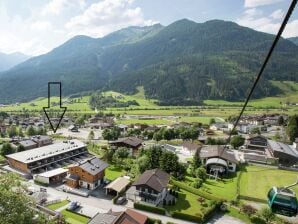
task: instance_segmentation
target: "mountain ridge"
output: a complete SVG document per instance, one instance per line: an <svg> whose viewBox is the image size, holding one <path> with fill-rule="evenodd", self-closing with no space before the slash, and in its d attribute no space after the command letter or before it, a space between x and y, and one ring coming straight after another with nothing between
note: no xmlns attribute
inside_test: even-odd
<svg viewBox="0 0 298 224"><path fill-rule="evenodd" d="M86 36L77 36L67 41L47 54L32 58L0 75L0 103L8 103L18 101L27 101L41 96L45 96L47 91L47 81L61 81L63 85L63 91L65 95L73 94L84 91L105 90L111 89L128 93L136 92L136 86L144 86L146 97L160 100L164 104L199 104L205 99L214 99L239 100L245 97L259 67L273 40L274 36L244 27L232 22L214 20L200 23L184 19L165 26L158 24L146 27L129 27L112 33L102 38L93 38ZM279 89L270 84L269 80L288 80L297 81L297 67L298 47L288 40L282 38L277 47L272 61L266 70L265 78L262 79L262 88L258 88L254 97L269 96L280 93Z"/></svg>

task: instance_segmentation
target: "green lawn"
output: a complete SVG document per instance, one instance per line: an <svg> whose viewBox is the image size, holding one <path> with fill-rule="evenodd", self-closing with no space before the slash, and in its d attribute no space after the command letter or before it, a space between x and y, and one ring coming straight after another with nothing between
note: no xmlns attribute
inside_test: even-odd
<svg viewBox="0 0 298 224"><path fill-rule="evenodd" d="M76 214L72 212L70 212L66 210L62 210L61 212L64 216L66 220L66 222L73 224L84 224L88 223L88 222L90 219L86 217L82 216L78 214Z"/></svg>
<svg viewBox="0 0 298 224"><path fill-rule="evenodd" d="M232 207L228 207L228 212L227 210L226 214L232 217L234 217L243 221L244 222L250 224L248 223L252 223L251 222L248 216L247 216L242 213L241 213L236 209Z"/></svg>
<svg viewBox="0 0 298 224"><path fill-rule="evenodd" d="M143 124L154 125L169 124L173 123L173 121L162 119L127 119L125 120L118 120L117 123L120 124L124 124L128 125L133 124Z"/></svg>
<svg viewBox="0 0 298 224"><path fill-rule="evenodd" d="M247 196L252 198L252 201L254 198L266 200L267 194L270 188L274 186L286 186L291 184L297 180L297 172L269 168L253 165L249 165L251 166L246 166L246 171L243 172L240 182L240 194L243 196ZM292 188L298 195L298 186Z"/></svg>
<svg viewBox="0 0 298 224"><path fill-rule="evenodd" d="M203 191L205 191L213 195L229 200L229 201L234 200L235 200L237 192L237 177L239 176L239 172L236 172L238 173L234 175L221 181L217 181L212 179L207 179L202 188L200 189Z"/></svg>
<svg viewBox="0 0 298 224"><path fill-rule="evenodd" d="M196 195L182 189L181 189L179 193L178 199L175 205L173 206L165 206L165 207L169 212L173 212L175 211L191 215L202 215L202 209L204 209L203 205L198 201L199 196ZM209 201L207 200L205 200L206 206L207 204L206 208L207 208Z"/></svg>
<svg viewBox="0 0 298 224"><path fill-rule="evenodd" d="M119 177L125 174L125 171L121 169L122 168L115 166L117 165L110 164L108 168L105 171L105 177L110 180L114 180Z"/></svg>
<svg viewBox="0 0 298 224"><path fill-rule="evenodd" d="M49 205L47 207L52 210L56 210L68 204L70 202L68 200L65 200L61 201L61 202Z"/></svg>

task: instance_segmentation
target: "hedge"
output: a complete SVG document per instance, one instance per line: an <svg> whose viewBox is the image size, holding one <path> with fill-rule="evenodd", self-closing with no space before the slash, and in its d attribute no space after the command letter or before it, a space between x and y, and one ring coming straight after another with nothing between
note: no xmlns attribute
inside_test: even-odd
<svg viewBox="0 0 298 224"><path fill-rule="evenodd" d="M82 216L86 218L91 219L91 217L80 213L74 211L67 208L65 210L74 214Z"/></svg>
<svg viewBox="0 0 298 224"><path fill-rule="evenodd" d="M218 202L216 202L210 206L208 210L203 214L203 221L206 222L211 218L213 217L214 213L218 211L219 210L221 205L222 205L222 202L220 201Z"/></svg>
<svg viewBox="0 0 298 224"><path fill-rule="evenodd" d="M177 211L173 212L172 211L171 216L174 218L176 218L192 222L201 223L202 223L203 219L201 216L195 216L179 212L175 212Z"/></svg>
<svg viewBox="0 0 298 224"><path fill-rule="evenodd" d="M181 182L171 179L171 183L176 186L184 190L194 194L205 198L210 200L221 201L225 201L224 199L220 198L205 192L203 192L198 189L192 187Z"/></svg>
<svg viewBox="0 0 298 224"><path fill-rule="evenodd" d="M154 207L152 206L139 203L134 203L134 208L137 209L146 211L159 214L164 215L166 214L166 210L163 208L158 207Z"/></svg>
<svg viewBox="0 0 298 224"><path fill-rule="evenodd" d="M34 183L41 186L48 187L49 185L50 184L46 183L36 180L34 180Z"/></svg>
<svg viewBox="0 0 298 224"><path fill-rule="evenodd" d="M148 220L147 224L162 224L162 221L158 219L148 218Z"/></svg>

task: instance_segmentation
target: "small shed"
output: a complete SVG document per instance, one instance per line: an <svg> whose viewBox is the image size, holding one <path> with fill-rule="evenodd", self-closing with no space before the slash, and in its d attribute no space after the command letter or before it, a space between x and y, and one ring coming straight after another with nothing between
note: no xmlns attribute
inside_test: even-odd
<svg viewBox="0 0 298 224"><path fill-rule="evenodd" d="M106 194L118 195L120 193L124 192L128 187L130 183L130 180L128 178L124 177L118 177L118 178L109 184L105 187L106 191Z"/></svg>
<svg viewBox="0 0 298 224"><path fill-rule="evenodd" d="M66 177L68 170L63 168L58 168L56 169L42 173L34 175L34 180L47 184L52 184L62 182L62 180Z"/></svg>

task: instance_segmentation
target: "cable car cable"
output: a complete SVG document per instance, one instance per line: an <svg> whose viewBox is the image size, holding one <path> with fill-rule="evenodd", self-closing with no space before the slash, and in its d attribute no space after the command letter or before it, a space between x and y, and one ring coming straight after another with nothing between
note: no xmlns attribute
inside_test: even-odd
<svg viewBox="0 0 298 224"><path fill-rule="evenodd" d="M242 114L243 114L248 103L262 75L271 56L283 32L290 18L292 13L294 10L297 3L297 0L293 0L282 23L280 28L277 34L269 51L258 74L256 79L252 87L246 100L238 117L235 123L234 124L233 128L230 133L228 138L227 143L230 143L232 134L235 130L241 118ZM223 153L224 149L222 152Z"/></svg>

